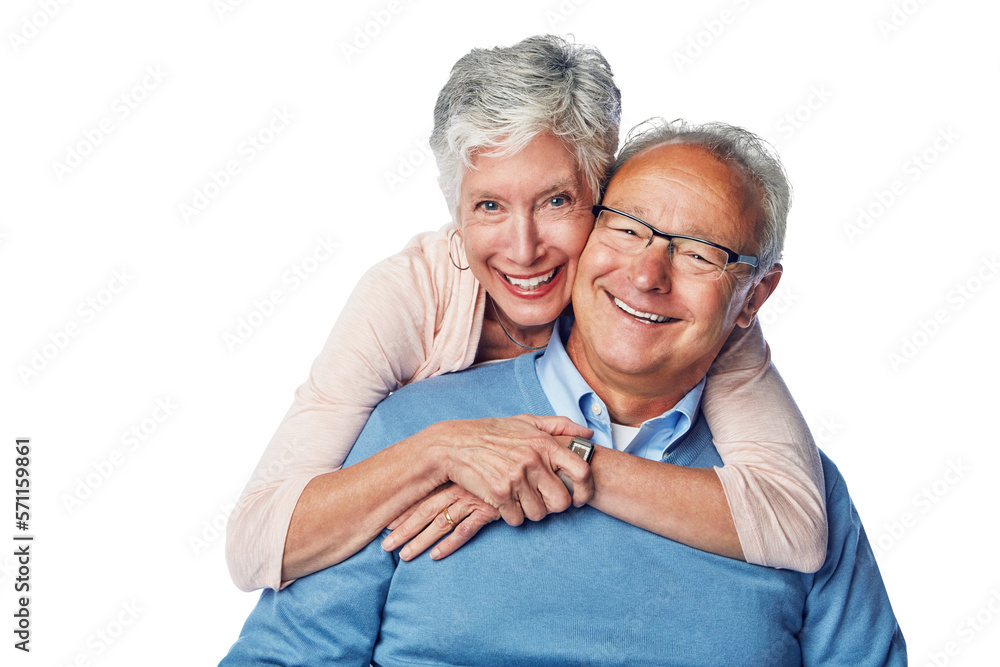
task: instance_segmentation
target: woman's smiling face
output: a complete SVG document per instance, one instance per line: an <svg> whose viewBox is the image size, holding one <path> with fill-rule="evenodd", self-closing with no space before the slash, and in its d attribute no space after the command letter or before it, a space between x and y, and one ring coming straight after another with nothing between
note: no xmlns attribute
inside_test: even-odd
<svg viewBox="0 0 1000 667"><path fill-rule="evenodd" d="M473 169L466 169L461 186L458 212L468 264L474 275L487 290L505 320L522 329L549 324L559 316L570 300L578 259L592 230L594 197L572 154L561 140L550 134L536 136L520 153L506 157L473 156Z"/></svg>

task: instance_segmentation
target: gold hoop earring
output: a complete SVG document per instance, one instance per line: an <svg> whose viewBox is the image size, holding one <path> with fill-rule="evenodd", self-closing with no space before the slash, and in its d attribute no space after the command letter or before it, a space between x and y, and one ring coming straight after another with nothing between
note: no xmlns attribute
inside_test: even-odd
<svg viewBox="0 0 1000 667"><path fill-rule="evenodd" d="M453 240L458 230L453 230L449 236L448 253L449 258L451 262L459 271L463 271L469 269L469 266L461 267L456 261L452 253Z"/></svg>

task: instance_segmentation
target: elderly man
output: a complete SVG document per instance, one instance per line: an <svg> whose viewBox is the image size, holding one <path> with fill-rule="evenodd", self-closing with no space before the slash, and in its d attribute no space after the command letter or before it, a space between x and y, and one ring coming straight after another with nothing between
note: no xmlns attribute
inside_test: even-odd
<svg viewBox="0 0 1000 667"><path fill-rule="evenodd" d="M734 326L746 327L777 284L788 189L780 166L750 133L724 125L694 127L658 123L624 148L580 263L573 294L576 321L563 320L546 351L410 385L383 402L373 414L347 462L362 459L440 420L506 416L521 413L562 414L583 423L585 412L608 424L596 430L591 463L596 490L591 504L515 528L492 523L460 551L441 562L422 556L406 563L373 542L350 560L299 580L282 592L266 591L223 664L614 664L851 664L905 664L905 646L862 527L838 470L823 458L830 529L826 562L815 574L769 569L698 551L615 519L596 508L621 512L627 499L606 495L603 461L629 450L634 468L668 462L702 469L721 464L699 404L704 377ZM659 488L637 489L652 498L667 497Z"/></svg>

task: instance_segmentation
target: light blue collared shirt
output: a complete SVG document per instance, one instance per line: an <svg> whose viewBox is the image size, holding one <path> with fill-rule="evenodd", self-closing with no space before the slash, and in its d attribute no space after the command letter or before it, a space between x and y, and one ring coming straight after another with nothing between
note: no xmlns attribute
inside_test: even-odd
<svg viewBox="0 0 1000 667"><path fill-rule="evenodd" d="M564 344L573 323L573 317L561 317L556 323L549 343L544 353L536 358L535 367L539 382L556 413L594 430L593 442L614 449L609 412L605 404L586 383L566 352ZM638 432L622 451L644 458L657 461L668 461L673 444L689 430L697 417L706 380L704 378L671 409L659 416L643 422Z"/></svg>

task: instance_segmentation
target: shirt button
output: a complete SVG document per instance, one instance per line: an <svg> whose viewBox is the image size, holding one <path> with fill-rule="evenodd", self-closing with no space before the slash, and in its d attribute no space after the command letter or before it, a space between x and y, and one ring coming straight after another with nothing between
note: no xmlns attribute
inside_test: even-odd
<svg viewBox="0 0 1000 667"><path fill-rule="evenodd" d="M594 415L599 415L602 413L602 409L600 405L596 403L595 403L593 404L592 405L591 410Z"/></svg>

